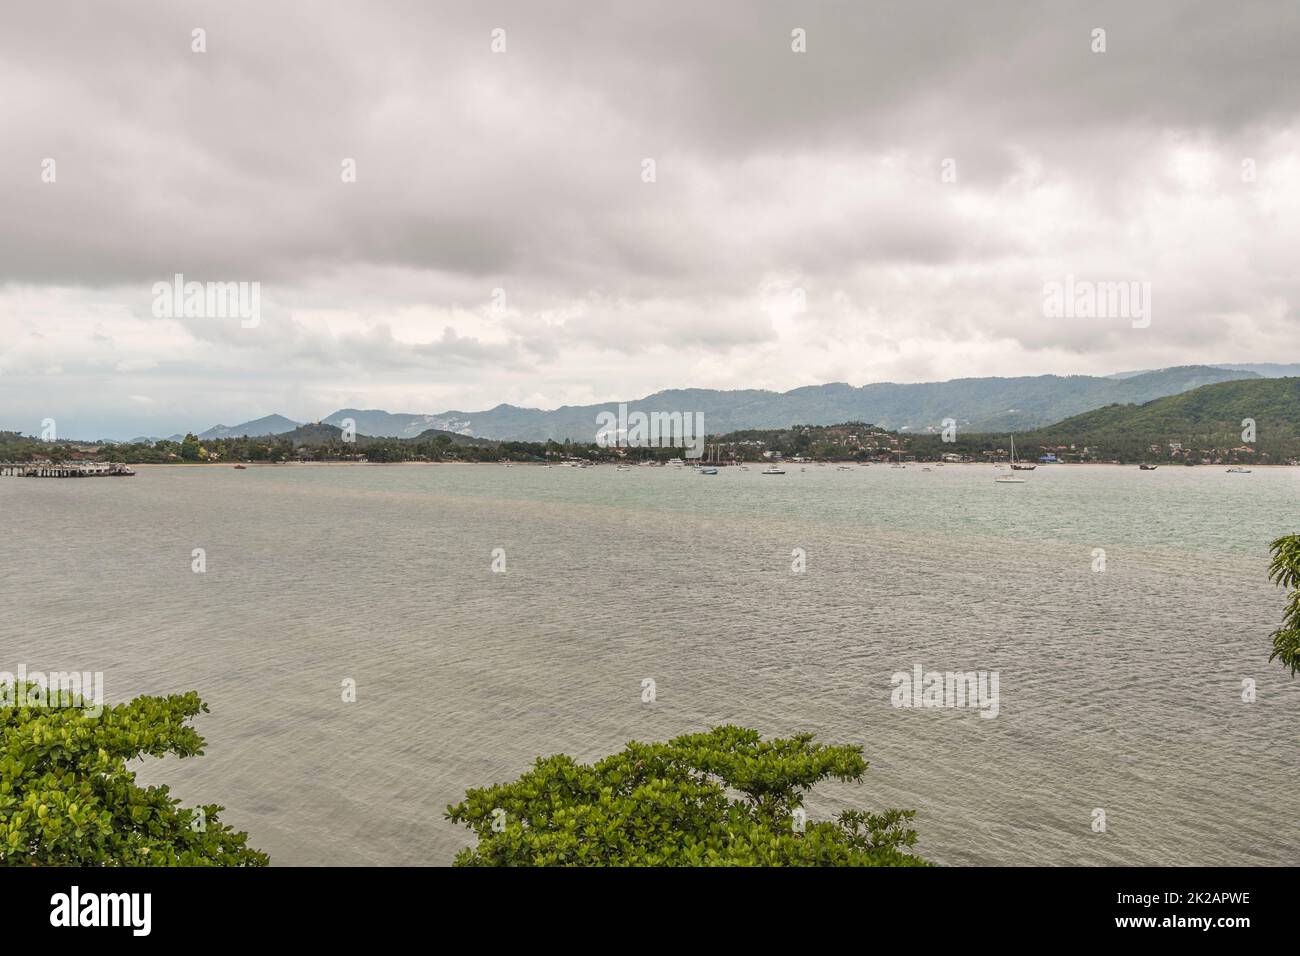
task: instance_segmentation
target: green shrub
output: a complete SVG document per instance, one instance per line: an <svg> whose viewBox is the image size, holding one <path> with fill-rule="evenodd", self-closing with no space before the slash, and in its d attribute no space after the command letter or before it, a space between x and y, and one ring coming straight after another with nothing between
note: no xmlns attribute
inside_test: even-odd
<svg viewBox="0 0 1300 956"><path fill-rule="evenodd" d="M859 746L820 746L809 733L763 742L757 732L732 725L655 744L629 743L624 751L586 767L563 755L537 759L534 768L514 782L468 791L463 802L447 808L447 817L474 830L478 844L457 854L456 866L885 866L926 865L903 849L915 845L916 833L906 827L916 811L890 810L880 814L846 811L833 822L806 820L801 833L795 819L805 794L824 778L860 782L867 766Z"/></svg>
<svg viewBox="0 0 1300 956"><path fill-rule="evenodd" d="M22 707L27 688L8 688L6 698L14 704L0 707L0 863L15 866L48 865L91 866L265 866L268 856L246 846L247 836L221 825L216 804L184 810L164 786L138 786L126 762L146 756L160 757L170 753L182 758L201 755L204 740L187 722L206 708L195 692L163 698L142 696L129 703L104 708L97 717L79 707Z"/></svg>
<svg viewBox="0 0 1300 956"><path fill-rule="evenodd" d="M1279 659L1283 665L1289 667L1293 677L1300 669L1300 535L1278 537L1271 543L1272 559L1269 570L1270 580L1290 591L1282 625L1273 635L1273 651L1268 660Z"/></svg>

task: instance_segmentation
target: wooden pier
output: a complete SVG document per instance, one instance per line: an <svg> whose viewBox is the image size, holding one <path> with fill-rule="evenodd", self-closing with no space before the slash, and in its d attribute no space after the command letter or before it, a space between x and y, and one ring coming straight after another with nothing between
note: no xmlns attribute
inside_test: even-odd
<svg viewBox="0 0 1300 956"><path fill-rule="evenodd" d="M136 473L123 463L91 462L71 462L55 463L48 461L37 462L0 462L0 477L46 477L59 478L132 476Z"/></svg>

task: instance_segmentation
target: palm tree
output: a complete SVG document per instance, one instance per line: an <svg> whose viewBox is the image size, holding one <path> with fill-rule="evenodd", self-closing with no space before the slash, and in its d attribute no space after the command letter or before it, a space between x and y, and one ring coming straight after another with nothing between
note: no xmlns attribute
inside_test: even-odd
<svg viewBox="0 0 1300 956"><path fill-rule="evenodd" d="M1269 570L1270 581L1290 591L1282 627L1273 633L1274 649L1268 660L1280 659L1283 665L1289 667L1293 677L1300 669L1300 535L1291 535L1276 538L1269 546L1273 555Z"/></svg>

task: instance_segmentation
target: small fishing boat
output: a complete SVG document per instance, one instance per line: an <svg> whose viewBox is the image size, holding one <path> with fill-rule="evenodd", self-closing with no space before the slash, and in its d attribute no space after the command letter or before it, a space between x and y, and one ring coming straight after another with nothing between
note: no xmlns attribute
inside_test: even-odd
<svg viewBox="0 0 1300 956"><path fill-rule="evenodd" d="M1250 474L1252 473L1251 469L1235 466L1227 469L1227 473L1232 474Z"/></svg>
<svg viewBox="0 0 1300 956"><path fill-rule="evenodd" d="M246 470L246 466L243 464L237 464L233 466L235 470Z"/></svg>
<svg viewBox="0 0 1300 956"><path fill-rule="evenodd" d="M766 475L784 475L785 471L778 468L775 464L771 464L759 474Z"/></svg>
<svg viewBox="0 0 1300 956"><path fill-rule="evenodd" d="M1151 471L1155 470L1158 466L1145 463L1139 464L1139 469L1145 471Z"/></svg>

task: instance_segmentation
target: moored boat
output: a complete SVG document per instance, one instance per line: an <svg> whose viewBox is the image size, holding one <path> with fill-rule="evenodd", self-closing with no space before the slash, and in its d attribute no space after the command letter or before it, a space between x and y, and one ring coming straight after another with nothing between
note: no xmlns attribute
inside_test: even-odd
<svg viewBox="0 0 1300 956"><path fill-rule="evenodd" d="M1026 483L1027 479L1011 474L1003 474L995 477L995 483ZM1011 450L1010 454L1011 460L1011 466L1013 470L1017 469L1015 454L1014 437L1012 434L1011 439Z"/></svg>

